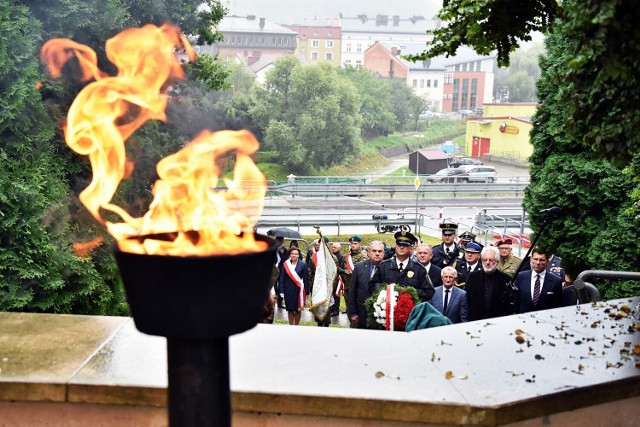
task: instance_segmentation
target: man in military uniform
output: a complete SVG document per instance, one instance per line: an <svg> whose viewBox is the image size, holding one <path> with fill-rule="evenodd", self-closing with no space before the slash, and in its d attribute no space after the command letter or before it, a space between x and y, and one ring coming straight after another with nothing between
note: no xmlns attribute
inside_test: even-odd
<svg viewBox="0 0 640 427"><path fill-rule="evenodd" d="M554 254L549 257L546 270L558 276L565 282L565 270L561 267L561 263L562 259Z"/></svg>
<svg viewBox="0 0 640 427"><path fill-rule="evenodd" d="M460 248L464 249L467 243L474 242L475 242L476 235L470 231L466 231L461 234L460 233L458 244Z"/></svg>
<svg viewBox="0 0 640 427"><path fill-rule="evenodd" d="M447 266L451 266L454 261L458 259L462 259L463 253L455 242L458 226L456 223L443 223L438 226L442 232L442 243L432 248L433 256L430 262L440 268L443 268Z"/></svg>
<svg viewBox="0 0 640 427"><path fill-rule="evenodd" d="M481 269L483 265L479 262L480 258L480 253L483 247L479 243L471 242L466 245L464 252L464 261L460 261L456 260L452 265L458 271L457 281L456 285L464 289L465 283L468 276L471 272Z"/></svg>
<svg viewBox="0 0 640 427"><path fill-rule="evenodd" d="M355 235L349 238L350 248L344 259L344 265L342 273L342 276L344 284L344 290L343 294L345 299L345 306L348 306L348 298L352 274L356 263L367 260L368 259L367 252L362 247L362 237Z"/></svg>
<svg viewBox="0 0 640 427"><path fill-rule="evenodd" d="M415 288L420 299L424 302L431 299L435 291L426 278L426 271L424 267L411 259L413 247L417 241L417 238L409 232L403 231L395 233L396 244L394 256L380 263L379 270L379 277L380 283L395 284L403 287L410 286Z"/></svg>
<svg viewBox="0 0 640 427"><path fill-rule="evenodd" d="M512 254L512 239L506 238L498 241L494 244L498 249L500 254L500 258L497 264L497 269L507 274L512 278L514 278L518 267L521 263L521 259Z"/></svg>

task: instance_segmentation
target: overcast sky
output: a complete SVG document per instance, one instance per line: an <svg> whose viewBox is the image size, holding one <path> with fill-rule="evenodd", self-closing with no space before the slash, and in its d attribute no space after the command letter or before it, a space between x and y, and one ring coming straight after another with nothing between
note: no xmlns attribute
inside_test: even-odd
<svg viewBox="0 0 640 427"><path fill-rule="evenodd" d="M310 20L316 18L320 21L330 18L337 17L340 12L346 17L354 17L363 13L370 17L374 17L378 14L393 16L398 15L402 18L408 18L415 15L423 16L428 19L432 18L442 5L442 0L309 0L220 0L229 10L229 14L243 15L255 15L259 17L264 17L273 22L286 24L297 23L302 24L304 19Z"/></svg>

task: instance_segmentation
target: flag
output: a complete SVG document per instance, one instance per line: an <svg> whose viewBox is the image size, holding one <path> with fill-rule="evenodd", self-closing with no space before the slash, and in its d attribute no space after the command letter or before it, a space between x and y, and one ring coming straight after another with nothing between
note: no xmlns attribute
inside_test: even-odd
<svg viewBox="0 0 640 427"><path fill-rule="evenodd" d="M315 273L314 282L312 287L311 300L311 310L317 320L323 320L330 311L333 297L333 284L336 279L337 273L337 268L336 264L333 260L330 249L321 237L320 241L322 242L321 249L316 252L315 263Z"/></svg>

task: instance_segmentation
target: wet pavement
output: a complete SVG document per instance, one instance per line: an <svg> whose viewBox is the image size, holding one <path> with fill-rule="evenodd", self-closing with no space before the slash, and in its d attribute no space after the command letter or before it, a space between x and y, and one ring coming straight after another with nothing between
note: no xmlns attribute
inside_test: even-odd
<svg viewBox="0 0 640 427"><path fill-rule="evenodd" d="M332 316L331 321L331 327L342 327L346 328L350 327L350 323L347 314L340 312L339 316ZM315 319L309 308L306 306L302 313L301 320L301 326L311 326L309 325L302 325L302 322L310 322L315 323ZM275 321L279 320L281 321L288 322L288 317L286 309L276 308L274 319Z"/></svg>

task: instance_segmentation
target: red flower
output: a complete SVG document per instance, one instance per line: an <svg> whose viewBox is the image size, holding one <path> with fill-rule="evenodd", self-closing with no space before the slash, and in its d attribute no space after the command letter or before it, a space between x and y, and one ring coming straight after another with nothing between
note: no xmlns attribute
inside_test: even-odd
<svg viewBox="0 0 640 427"><path fill-rule="evenodd" d="M412 310L416 305L411 294L407 292L401 292L398 298L397 303L394 309L394 329L397 331L404 331L406 326L407 321Z"/></svg>

